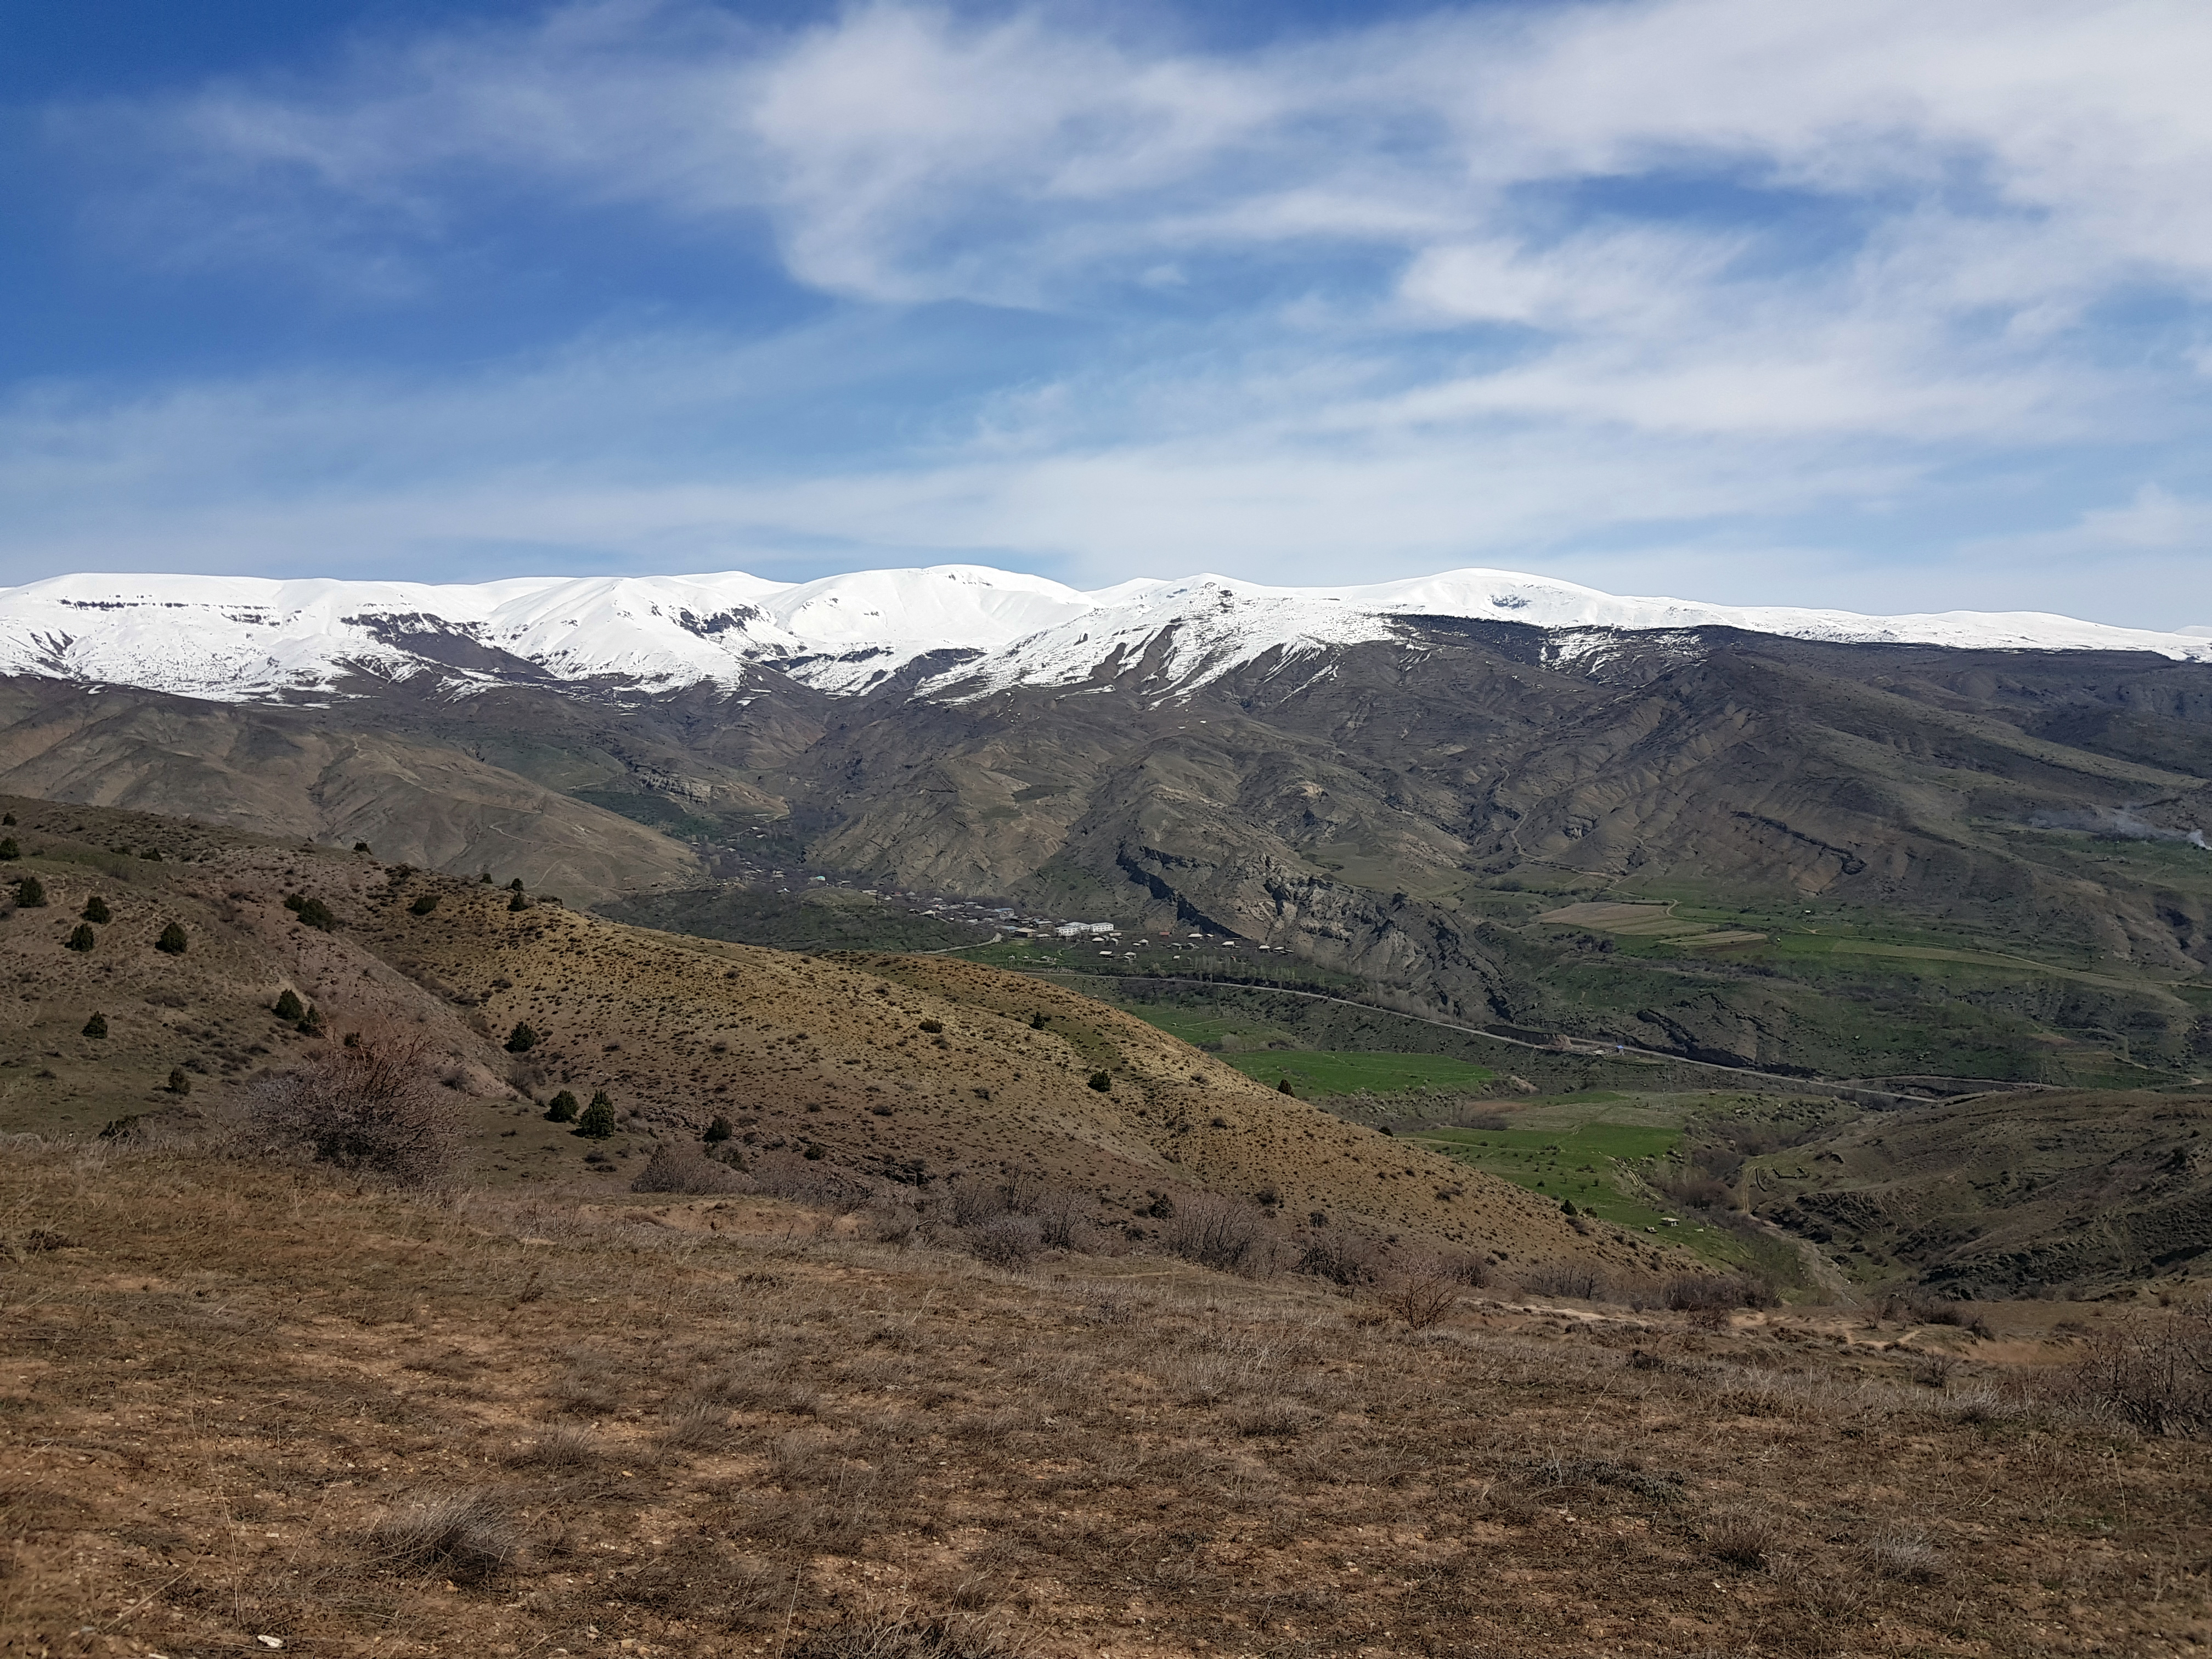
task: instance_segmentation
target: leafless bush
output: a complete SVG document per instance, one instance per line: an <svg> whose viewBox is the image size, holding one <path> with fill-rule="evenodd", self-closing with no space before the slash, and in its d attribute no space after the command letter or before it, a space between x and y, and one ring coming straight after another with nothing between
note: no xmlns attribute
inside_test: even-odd
<svg viewBox="0 0 2212 1659"><path fill-rule="evenodd" d="M1024 1268L1031 1262L1041 1247L1041 1229L1035 1217L1005 1212L964 1230L969 1250L987 1264L1009 1269Z"/></svg>
<svg viewBox="0 0 2212 1659"><path fill-rule="evenodd" d="M1577 1261L1540 1265L1519 1273L1517 1282L1523 1294L1565 1297L1583 1300L1595 1299L1603 1285L1603 1277L1595 1267Z"/></svg>
<svg viewBox="0 0 2212 1659"><path fill-rule="evenodd" d="M2198 1437L2212 1432L2212 1316L2199 1307L2131 1322L2102 1332L2092 1340L2086 1355L2057 1378L2054 1389L2063 1402L2113 1417L2154 1435Z"/></svg>
<svg viewBox="0 0 2212 1659"><path fill-rule="evenodd" d="M1664 1288L1664 1304L1673 1310L1719 1310L1772 1306L1777 1299L1770 1285L1744 1274L1686 1274L1669 1279Z"/></svg>
<svg viewBox="0 0 2212 1659"><path fill-rule="evenodd" d="M1042 1243L1049 1249L1079 1251L1085 1247L1091 1231L1082 1201L1073 1194L1058 1188L1042 1194L1034 1210Z"/></svg>
<svg viewBox="0 0 2212 1659"><path fill-rule="evenodd" d="M1217 1270L1253 1275L1268 1272L1273 1266L1273 1236L1267 1222L1259 1209L1240 1201L1214 1194L1200 1194L1178 1201L1163 1235L1163 1243L1172 1254Z"/></svg>
<svg viewBox="0 0 2212 1659"><path fill-rule="evenodd" d="M1009 1212L1007 1188L1000 1183L975 1177L963 1177L952 1182L946 1200L952 1225L961 1229L973 1228Z"/></svg>
<svg viewBox="0 0 2212 1659"><path fill-rule="evenodd" d="M503 1505L490 1493L475 1492L426 1498L380 1522L373 1534L376 1544L392 1561L421 1568L434 1568L459 1582L476 1582L489 1577L510 1564L520 1552L519 1538Z"/></svg>
<svg viewBox="0 0 2212 1659"><path fill-rule="evenodd" d="M388 1038L353 1046L329 1045L298 1068L260 1080L249 1099L254 1127L283 1144L307 1150L315 1160L410 1186L432 1185L447 1175L453 1164L456 1133L453 1114L437 1087L434 1066L422 1043Z"/></svg>
<svg viewBox="0 0 2212 1659"><path fill-rule="evenodd" d="M1912 1368L1912 1379L1918 1385L1941 1389L1947 1388L1957 1363L1954 1356L1935 1351L1920 1356Z"/></svg>
<svg viewBox="0 0 2212 1659"><path fill-rule="evenodd" d="M827 1205L842 1210L858 1206L873 1195L875 1185L866 1179L840 1170L824 1161L812 1160L787 1152L763 1153L750 1172L754 1191L806 1204Z"/></svg>
<svg viewBox="0 0 2212 1659"><path fill-rule="evenodd" d="M921 1225L921 1217L915 1205L888 1194L872 1200L861 1212L860 1224L862 1236L875 1243L902 1246L911 1242Z"/></svg>
<svg viewBox="0 0 2212 1659"><path fill-rule="evenodd" d="M1381 1299L1385 1306L1413 1330L1425 1329L1441 1322L1455 1305L1462 1282L1449 1265L1432 1257L1411 1261L1387 1279Z"/></svg>
<svg viewBox="0 0 2212 1659"><path fill-rule="evenodd" d="M738 1174L693 1148L673 1142L663 1142L657 1146L644 1169L632 1182L631 1191L641 1194L712 1194L740 1191L747 1184Z"/></svg>
<svg viewBox="0 0 2212 1659"><path fill-rule="evenodd" d="M1376 1278L1376 1249L1371 1241L1358 1234L1335 1230L1314 1232L1303 1245L1293 1271L1346 1286L1370 1282Z"/></svg>

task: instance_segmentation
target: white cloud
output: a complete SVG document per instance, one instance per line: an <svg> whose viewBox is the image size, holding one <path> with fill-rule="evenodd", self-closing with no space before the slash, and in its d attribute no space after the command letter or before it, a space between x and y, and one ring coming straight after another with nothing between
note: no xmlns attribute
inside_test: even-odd
<svg viewBox="0 0 2212 1659"><path fill-rule="evenodd" d="M2093 473L2177 432L2201 434L2191 344L2117 332L2108 313L2147 295L2194 316L2212 285L2212 105L2197 82L2212 49L2212 11L2176 0L1866 0L1851 7L1692 0L1487 7L1243 51L1196 52L1161 33L1042 9L982 15L879 3L811 29L763 31L687 0L586 0L518 27L461 28L361 50L325 80L236 80L161 104L57 113L56 142L137 156L152 183L111 217L191 261L295 262L397 303L435 297L440 250L469 228L486 179L557 202L618 204L681 228L688 250L769 234L793 281L888 319L875 341L927 358L932 301L1062 313L1091 343L915 407L905 453L856 447L763 462L713 435L735 409L873 396L887 383L835 329L746 349L717 337L596 341L411 382L314 374L118 398L18 398L0 483L17 506L0 557L52 559L62 548L311 560L320 547L525 544L614 561L803 544L885 553L1013 550L1086 580L1194 567L1328 580L1349 556L1383 574L1468 557L1533 565L1663 556L1715 571L1710 598L1854 601L1761 585L1830 578L1772 550L1851 544L1832 569L1940 586L1925 551L1892 558L1869 521L1924 519L1991 605L2033 605L2063 561L1992 560L1950 526L1974 507L2064 520L2049 545L2140 554L2099 615L2188 568L2194 531L2154 541L2155 503L2116 514L1982 479L2064 451Z"/></svg>

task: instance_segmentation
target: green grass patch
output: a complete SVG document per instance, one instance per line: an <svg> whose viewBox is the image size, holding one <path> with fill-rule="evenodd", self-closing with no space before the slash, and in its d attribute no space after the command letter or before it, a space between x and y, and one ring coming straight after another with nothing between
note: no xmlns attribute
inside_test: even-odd
<svg viewBox="0 0 2212 1659"><path fill-rule="evenodd" d="M1422 1054L1296 1050L1221 1054L1218 1058L1256 1080L1273 1086L1286 1078L1299 1096L1394 1092L1418 1089L1474 1089L1488 1083L1497 1075L1490 1068L1447 1056Z"/></svg>
<svg viewBox="0 0 2212 1659"><path fill-rule="evenodd" d="M1672 1235L1685 1229L1664 1226L1665 1215L1624 1180L1622 1164L1666 1157L1682 1139L1680 1127L1595 1121L1566 1130L1442 1128L1423 1132L1415 1139L1455 1159L1555 1200L1565 1200L1605 1220L1635 1228L1660 1227Z"/></svg>

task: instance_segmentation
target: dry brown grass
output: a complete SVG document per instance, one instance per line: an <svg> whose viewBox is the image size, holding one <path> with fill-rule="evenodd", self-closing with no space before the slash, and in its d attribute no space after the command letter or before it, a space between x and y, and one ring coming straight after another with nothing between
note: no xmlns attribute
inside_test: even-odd
<svg viewBox="0 0 2212 1659"><path fill-rule="evenodd" d="M0 1522L6 1532L0 1652L198 1655L243 1651L260 1634L320 1654L890 1656L953 1659L1031 1654L2164 1654L2203 1631L2212 1511L2206 1447L2049 1402L1971 1354L1943 1392L1913 1384L1911 1363L1823 1314L1747 1313L1727 1333L1693 1332L1682 1313L1517 1314L1462 1285L1455 1310L1412 1330L1363 1292L1288 1275L1258 1282L1157 1255L1103 1259L1042 1251L1024 1275L1000 1273L946 1241L872 1242L857 1224L763 1197L601 1203L465 1192L432 1200L361 1188L325 1171L202 1155L16 1143L0 1161L0 1218L72 1241L0 1265Z"/></svg>

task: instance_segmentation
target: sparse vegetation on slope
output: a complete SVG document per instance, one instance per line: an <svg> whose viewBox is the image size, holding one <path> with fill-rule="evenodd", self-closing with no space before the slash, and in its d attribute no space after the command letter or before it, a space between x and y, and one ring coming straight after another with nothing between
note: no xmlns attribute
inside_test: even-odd
<svg viewBox="0 0 2212 1659"><path fill-rule="evenodd" d="M2197 1328L2078 1310L2094 1334L1999 1324L1992 1337L1862 1313L1594 1309L1525 1282L1477 1287L1431 1270L1352 1294L1307 1276L1255 1281L1162 1257L1098 1260L1042 1252L1018 1273L920 1240L872 1242L856 1218L756 1196L587 1200L512 1192L407 1200L320 1169L243 1155L15 1142L0 1170L9 1240L0 1481L11 1571L0 1579L0 1622L29 1653L311 1651L819 1656L1252 1652L1978 1653L2001 1656L2180 1650L2206 1618L2207 1448L2145 1430L2158 1357Z"/></svg>

